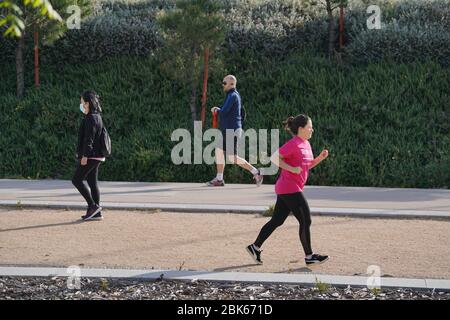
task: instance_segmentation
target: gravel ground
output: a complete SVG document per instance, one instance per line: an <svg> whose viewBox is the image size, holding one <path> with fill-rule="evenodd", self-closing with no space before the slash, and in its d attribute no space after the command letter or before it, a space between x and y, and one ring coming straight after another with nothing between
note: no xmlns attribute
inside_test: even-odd
<svg viewBox="0 0 450 320"><path fill-rule="evenodd" d="M0 300L89 300L183 300L187 299L198 300L296 300L303 299L308 300L312 299L317 300L450 300L450 292L438 291L419 291L408 289L382 289L378 291L365 288L348 287L344 288L337 288L319 284L314 287L308 287L296 285L282 285L278 284L264 285L241 283L216 283L204 281L170 281L166 280L152 281L141 281L117 279L94 279L82 278L80 282L80 290L67 288L67 278L59 277L48 278L36 277L0 277Z"/></svg>

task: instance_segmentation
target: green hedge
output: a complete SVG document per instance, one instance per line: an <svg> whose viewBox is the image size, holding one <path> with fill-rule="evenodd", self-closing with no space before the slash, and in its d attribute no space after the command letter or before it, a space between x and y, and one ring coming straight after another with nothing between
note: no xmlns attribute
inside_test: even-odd
<svg viewBox="0 0 450 320"><path fill-rule="evenodd" d="M323 147L331 150L329 159L313 171L310 183L318 185L448 188L450 176L449 88L450 71L434 63L400 64L377 64L350 66L333 66L325 59L308 55L293 55L282 61L237 53L227 59L228 69L211 75L208 100L208 105L220 104L224 97L219 84L224 72L236 72L239 82L238 86L249 115L247 128L281 128L281 122L288 116L303 112L311 115L316 131L311 142L316 155ZM189 90L160 73L157 58L127 58L105 59L95 64L81 64L72 66L44 68L42 77L45 81L41 88L29 90L26 97L20 101L15 98L10 83L14 83L13 67L4 68L6 79L0 83L0 177L62 178L69 179L73 172L77 129L81 116L78 109L80 92L87 88L95 89L101 95L104 108L104 118L113 140L113 157L102 167L100 179L105 180L205 182L214 175L215 167L204 165L172 165L170 157L171 148L176 144L169 140L173 129L190 127ZM251 183L251 176L240 168L229 166L225 173L227 182ZM275 176L265 179L269 183L275 181ZM281 140L288 139L287 134L283 133ZM207 122L211 123L209 112Z"/></svg>
<svg viewBox="0 0 450 320"><path fill-rule="evenodd" d="M364 12L364 7L356 7L349 13L347 24L349 28L349 43L346 49L347 57L350 61L369 62L376 62L386 60L403 63L418 61L428 61L433 60L446 67L450 67L450 0L444 0L430 1L416 0L398 2L388 5L381 5L382 10L381 15L382 28L378 30L368 30L366 26L366 16Z"/></svg>
<svg viewBox="0 0 450 320"><path fill-rule="evenodd" d="M350 62L354 61L363 62L390 60L403 63L433 59L445 67L450 65L450 0L399 0L395 1L373 0L369 4L378 4L382 11L383 30L367 30L366 21L369 16L366 12L368 1L358 0L351 0L346 12L345 35L347 49L345 57ZM93 15L84 18L80 30L69 30L66 35L54 44L42 50L42 63L67 63L94 62L104 58L127 55L148 56L164 43L154 19L160 10L173 8L175 0L123 0L117 1L95 0ZM223 47L225 53L247 50L260 55L282 57L290 53L308 51L312 49L319 54L326 54L328 46L327 18L323 9L319 6L308 9L300 4L299 0L233 0L225 2L224 16L228 24L226 40ZM0 41L0 49L4 57L13 58L14 44L9 41ZM32 44L30 38L29 47L31 52ZM336 47L338 33L336 32Z"/></svg>

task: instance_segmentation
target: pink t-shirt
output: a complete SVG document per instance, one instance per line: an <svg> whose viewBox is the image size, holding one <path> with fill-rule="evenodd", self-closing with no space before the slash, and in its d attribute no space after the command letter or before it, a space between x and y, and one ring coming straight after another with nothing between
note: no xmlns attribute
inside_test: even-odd
<svg viewBox="0 0 450 320"><path fill-rule="evenodd" d="M295 136L283 145L278 151L288 165L295 167L301 167L302 169L301 174L295 174L287 170L281 169L281 173L276 183L275 188L276 194L287 194L299 192L302 192L307 180L309 170L311 163L314 159L310 143L307 141Z"/></svg>

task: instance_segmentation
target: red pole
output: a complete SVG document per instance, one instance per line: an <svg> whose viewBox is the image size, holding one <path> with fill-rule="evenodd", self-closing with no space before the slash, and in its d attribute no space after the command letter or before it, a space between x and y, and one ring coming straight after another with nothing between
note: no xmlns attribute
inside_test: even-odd
<svg viewBox="0 0 450 320"><path fill-rule="evenodd" d="M208 76L209 62L209 48L205 48L204 59L204 73L203 86L202 103L201 116L202 126L205 127L206 106L206 102L207 96L206 97L207 89Z"/></svg>
<svg viewBox="0 0 450 320"><path fill-rule="evenodd" d="M216 110L214 113L213 111L213 116L212 127L214 128L218 128L218 113Z"/></svg>
<svg viewBox="0 0 450 320"><path fill-rule="evenodd" d="M38 48L39 42L39 37L38 31L36 26L35 25L34 36L34 54L35 74L35 84L38 88L40 86L39 73L39 46Z"/></svg>
<svg viewBox="0 0 450 320"><path fill-rule="evenodd" d="M340 51L342 51L344 44L344 38L343 40L344 32L344 6L342 2L341 1L340 8L340 17L339 38L339 43Z"/></svg>

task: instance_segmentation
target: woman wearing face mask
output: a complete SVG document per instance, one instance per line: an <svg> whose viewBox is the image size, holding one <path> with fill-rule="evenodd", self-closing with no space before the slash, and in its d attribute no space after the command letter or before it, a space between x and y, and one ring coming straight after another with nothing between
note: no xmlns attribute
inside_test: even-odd
<svg viewBox="0 0 450 320"><path fill-rule="evenodd" d="M84 115L79 130L78 138L77 155L79 162L72 180L73 184L84 198L89 206L86 215L82 216L82 220L101 220L102 218L100 203L100 192L98 186L98 172L100 163L106 161L103 153L102 155L100 137L103 126L101 115L101 108L98 95L92 91L85 91L81 96L80 110ZM85 186L84 180L87 180L90 190Z"/></svg>

